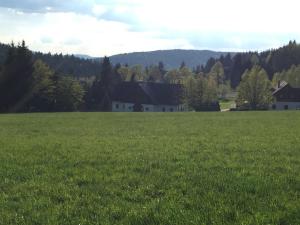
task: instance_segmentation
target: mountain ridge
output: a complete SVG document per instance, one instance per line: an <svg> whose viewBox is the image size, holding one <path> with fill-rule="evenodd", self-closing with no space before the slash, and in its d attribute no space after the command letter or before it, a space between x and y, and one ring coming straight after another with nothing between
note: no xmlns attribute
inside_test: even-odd
<svg viewBox="0 0 300 225"><path fill-rule="evenodd" d="M118 54L109 56L111 63L115 64L119 63L123 65L127 64L130 66L137 65L141 65L145 67L147 66L156 65L160 62L164 63L166 69L174 69L180 67L181 63L185 62L186 66L190 68L194 68L200 65L205 65L209 58L218 58L222 55L232 54L232 56L236 54L235 52L226 52L207 50L200 50L178 49L172 49L168 50L164 50L146 51L126 53ZM104 57L91 57L91 59L100 60ZM86 58L90 56L84 55L85 56L80 58ZM75 56L80 57L80 54Z"/></svg>

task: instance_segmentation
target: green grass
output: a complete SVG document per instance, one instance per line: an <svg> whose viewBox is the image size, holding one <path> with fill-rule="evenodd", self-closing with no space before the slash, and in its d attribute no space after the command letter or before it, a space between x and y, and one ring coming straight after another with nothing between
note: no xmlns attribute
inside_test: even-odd
<svg viewBox="0 0 300 225"><path fill-rule="evenodd" d="M300 225L300 112L294 112L244 112L222 113L146 113L142 114L132 113L77 113L0 115L0 225L18 224L51 225L137 224L228 225Z"/></svg>
<svg viewBox="0 0 300 225"><path fill-rule="evenodd" d="M229 109L233 107L235 105L235 101L233 100L221 100L220 102L220 106L221 110Z"/></svg>

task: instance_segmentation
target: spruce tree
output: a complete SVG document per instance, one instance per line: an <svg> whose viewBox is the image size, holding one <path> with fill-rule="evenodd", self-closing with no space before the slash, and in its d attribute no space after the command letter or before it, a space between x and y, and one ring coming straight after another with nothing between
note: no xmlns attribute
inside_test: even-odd
<svg viewBox="0 0 300 225"><path fill-rule="evenodd" d="M113 68L108 57L104 57L103 61L102 62L102 67L101 72L93 84L88 94L89 98L90 98L88 102L87 102L89 111L90 110L103 111L110 111L111 109L112 96L115 89L115 88L120 81L121 83L121 78L119 75Z"/></svg>
<svg viewBox="0 0 300 225"><path fill-rule="evenodd" d="M4 64L0 79L0 111L5 112L12 112L27 111L24 107L30 99L32 95L33 81L33 65L32 54L26 46L24 41L16 47L12 43L8 51L6 60Z"/></svg>

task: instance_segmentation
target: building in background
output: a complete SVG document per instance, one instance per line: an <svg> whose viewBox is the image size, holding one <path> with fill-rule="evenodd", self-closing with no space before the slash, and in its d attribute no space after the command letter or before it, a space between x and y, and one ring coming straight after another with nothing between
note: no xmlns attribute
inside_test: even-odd
<svg viewBox="0 0 300 225"><path fill-rule="evenodd" d="M291 85L284 81L280 81L282 82L279 82L277 88L273 93L273 94L275 101L271 108L274 110L300 110L300 88L291 86Z"/></svg>
<svg viewBox="0 0 300 225"><path fill-rule="evenodd" d="M116 88L112 98L112 111L115 112L177 112L186 110L184 106L182 98L183 90L183 86L180 84L152 83L154 82L121 82Z"/></svg>

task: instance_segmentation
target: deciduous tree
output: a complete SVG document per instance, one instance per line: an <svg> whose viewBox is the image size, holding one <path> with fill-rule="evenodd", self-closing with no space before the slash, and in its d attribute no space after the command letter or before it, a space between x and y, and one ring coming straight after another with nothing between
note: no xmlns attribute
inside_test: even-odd
<svg viewBox="0 0 300 225"><path fill-rule="evenodd" d="M250 109L256 110L259 109L267 109L269 105L272 101L271 82L268 78L266 71L259 66L255 65L251 70L246 70L242 77L242 81L238 87L238 95L237 102L238 106L248 105Z"/></svg>
<svg viewBox="0 0 300 225"><path fill-rule="evenodd" d="M39 60L37 60L34 64L33 80L34 79L32 90L33 95L28 105L28 110L31 111L53 111L53 107L55 95L54 71L50 69L48 65L46 65L43 61Z"/></svg>
<svg viewBox="0 0 300 225"><path fill-rule="evenodd" d="M60 77L57 83L55 91L55 111L76 111L78 110L80 105L83 103L84 91L78 81L76 81L70 77L66 76L61 76L63 77Z"/></svg>

